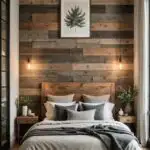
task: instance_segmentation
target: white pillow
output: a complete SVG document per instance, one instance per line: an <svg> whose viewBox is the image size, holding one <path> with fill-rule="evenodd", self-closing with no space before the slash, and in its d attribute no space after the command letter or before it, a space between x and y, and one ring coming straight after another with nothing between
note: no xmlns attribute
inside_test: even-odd
<svg viewBox="0 0 150 150"><path fill-rule="evenodd" d="M46 103L50 103L54 108L55 105L64 106L70 106L76 104L76 102L75 101L66 103L62 103L56 102L47 101Z"/></svg>
<svg viewBox="0 0 150 150"><path fill-rule="evenodd" d="M110 98L110 96L108 93L107 95L95 96L83 94L83 96L84 102L89 103L95 103L108 102Z"/></svg>
<svg viewBox="0 0 150 150"><path fill-rule="evenodd" d="M62 103L66 103L74 101L73 100L74 94L71 94L62 96L58 96L49 94L48 96L47 94L48 100L49 101Z"/></svg>
<svg viewBox="0 0 150 150"><path fill-rule="evenodd" d="M114 120L113 115L113 111L115 104L108 102L106 104L105 102L104 111L104 120Z"/></svg>
<svg viewBox="0 0 150 150"><path fill-rule="evenodd" d="M81 105L83 103L83 104L95 106L103 103L106 104L104 106L104 120L114 120L113 116L113 112L112 112L115 105L116 104L114 104L110 102L106 102L104 103L105 102L95 103L87 103L80 102L79 105Z"/></svg>
<svg viewBox="0 0 150 150"><path fill-rule="evenodd" d="M68 116L67 120L94 120L95 113L96 109L93 109L85 111L75 111L67 109L67 116Z"/></svg>

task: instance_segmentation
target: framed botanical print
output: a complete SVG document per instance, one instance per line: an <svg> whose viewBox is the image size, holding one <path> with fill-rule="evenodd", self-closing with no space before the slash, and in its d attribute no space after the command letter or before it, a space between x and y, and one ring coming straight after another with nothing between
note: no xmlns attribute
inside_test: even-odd
<svg viewBox="0 0 150 150"><path fill-rule="evenodd" d="M64 38L83 38L90 37L90 0L61 0L61 37Z"/></svg>

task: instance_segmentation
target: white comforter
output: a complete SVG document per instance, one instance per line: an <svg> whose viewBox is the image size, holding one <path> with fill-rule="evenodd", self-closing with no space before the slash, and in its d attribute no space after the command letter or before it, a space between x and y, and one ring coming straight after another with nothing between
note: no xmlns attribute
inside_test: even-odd
<svg viewBox="0 0 150 150"><path fill-rule="evenodd" d="M22 145L20 146L19 150L106 150L106 149L103 143L98 139L96 137L84 135L69 135L67 136L37 136L31 137L24 141ZM91 126L92 125L103 124L115 126L121 126L125 128L126 130L130 130L127 126L119 122L115 121L51 121L45 120L41 122L36 124L32 127L30 128L28 132L29 132L34 129L48 128L71 127L79 127L79 128ZM141 150L138 144L135 140L132 140L126 148L126 150Z"/></svg>

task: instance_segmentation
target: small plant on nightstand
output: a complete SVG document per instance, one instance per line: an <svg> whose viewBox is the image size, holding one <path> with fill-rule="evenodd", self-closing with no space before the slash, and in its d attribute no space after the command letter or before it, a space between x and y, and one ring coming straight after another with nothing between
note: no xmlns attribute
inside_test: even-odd
<svg viewBox="0 0 150 150"><path fill-rule="evenodd" d="M129 114L132 113L132 108L131 104L134 100L137 95L138 92L136 88L132 87L127 87L129 88L125 89L122 88L117 94L118 99L120 100L122 105L124 106L124 110L125 114Z"/></svg>

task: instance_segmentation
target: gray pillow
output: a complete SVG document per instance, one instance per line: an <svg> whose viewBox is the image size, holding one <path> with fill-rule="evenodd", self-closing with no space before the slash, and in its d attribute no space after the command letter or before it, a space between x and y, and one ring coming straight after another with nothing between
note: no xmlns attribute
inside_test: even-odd
<svg viewBox="0 0 150 150"><path fill-rule="evenodd" d="M66 103L74 101L73 100L74 94L71 94L62 96L50 95L50 94L46 97L48 97L48 101L50 101L60 103Z"/></svg>
<svg viewBox="0 0 150 150"><path fill-rule="evenodd" d="M110 96L108 93L107 95L95 96L83 94L83 98L84 102L89 103L95 103L99 102L100 103L101 102L105 102L109 101L110 97Z"/></svg>
<svg viewBox="0 0 150 150"><path fill-rule="evenodd" d="M67 120L67 109L76 111L77 107L76 108L76 104L69 106L65 106L55 105L55 120L58 121L62 121Z"/></svg>
<svg viewBox="0 0 150 150"><path fill-rule="evenodd" d="M104 103L97 105L91 105L82 103L82 108L83 110L87 110L96 109L96 110L94 118L96 120L104 120L104 108L105 104Z"/></svg>
<svg viewBox="0 0 150 150"><path fill-rule="evenodd" d="M95 109L90 110L86 111L82 111L78 112L79 111L68 110L67 108L67 116L68 114L67 120L94 120L95 113Z"/></svg>

